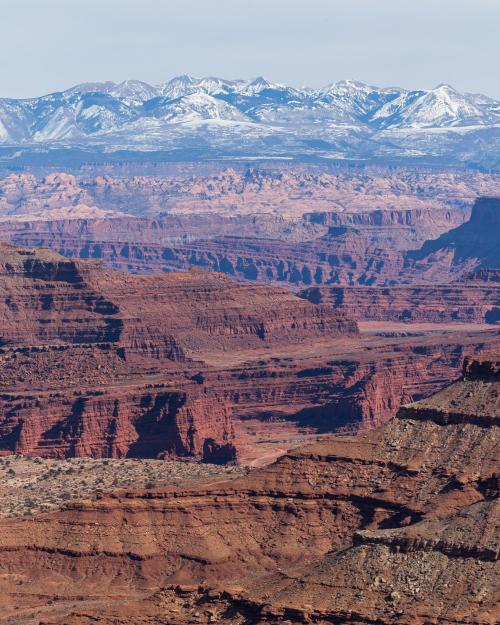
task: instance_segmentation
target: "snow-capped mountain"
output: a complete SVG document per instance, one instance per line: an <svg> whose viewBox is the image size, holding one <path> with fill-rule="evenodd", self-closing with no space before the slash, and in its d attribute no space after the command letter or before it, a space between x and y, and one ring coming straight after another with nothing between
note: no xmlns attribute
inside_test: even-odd
<svg viewBox="0 0 500 625"><path fill-rule="evenodd" d="M144 108L145 112L151 116L158 118L174 123L184 123L205 120L213 120L246 121L246 116L235 107L223 100L215 97L205 92L197 92L182 96L175 99L171 99L167 97L162 97L153 99L145 103Z"/></svg>
<svg viewBox="0 0 500 625"><path fill-rule="evenodd" d="M451 86L443 84L428 92L410 92L402 94L395 100L391 100L375 113L374 118L382 121L384 127L413 128L458 127L464 127L476 125L487 125L495 122L494 117L490 117L487 109L481 99L470 95L461 94Z"/></svg>
<svg viewBox="0 0 500 625"><path fill-rule="evenodd" d="M195 78L184 74L159 85L153 85L137 80L80 84L62 92L24 100L0 99L0 146L20 147L27 150L76 148L110 152L117 150L155 150L165 152L198 148L197 157L256 157L378 159L416 158L482 164L491 167L499 166L500 102L480 94L463 94L447 84L428 90L406 90L398 88L379 88L351 80L336 82L321 89L295 88L269 81L262 77L249 80L229 80L215 77Z"/></svg>

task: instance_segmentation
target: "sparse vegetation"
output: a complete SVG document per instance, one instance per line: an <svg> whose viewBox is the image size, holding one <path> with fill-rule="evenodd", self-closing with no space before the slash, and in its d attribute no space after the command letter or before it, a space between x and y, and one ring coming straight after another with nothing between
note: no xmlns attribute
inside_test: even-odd
<svg viewBox="0 0 500 625"><path fill-rule="evenodd" d="M84 458L75 458L63 460L11 456L7 458L0 458L0 517L32 516L59 508L71 500L91 498L111 491L130 490L150 490L172 485L178 486L193 479L200 480L228 479L246 473L249 469L233 466L225 466L143 459L112 459L96 460Z"/></svg>

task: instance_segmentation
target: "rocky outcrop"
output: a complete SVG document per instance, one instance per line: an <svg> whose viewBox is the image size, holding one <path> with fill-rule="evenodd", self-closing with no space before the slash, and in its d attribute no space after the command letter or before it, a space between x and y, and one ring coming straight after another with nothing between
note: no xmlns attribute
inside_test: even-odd
<svg viewBox="0 0 500 625"><path fill-rule="evenodd" d="M494 212L495 200L485 198L476 204L470 222L462 223L467 214L457 209L415 210L389 210L357 213L329 212L307 214L296 220L265 214L259 216L212 214L170 215L153 219L118 217L111 219L67 219L8 221L0 223L0 237L18 245L48 247L69 257L101 259L108 267L136 273L144 273L183 270L198 266L239 279L293 287L331 285L384 285L398 283L447 283L479 267L496 267L498 263L496 243L492 234L495 230ZM480 259L476 254L478 249L482 250Z"/></svg>
<svg viewBox="0 0 500 625"><path fill-rule="evenodd" d="M437 619L442 623L493 623L498 617L498 520L499 500L472 505L447 520L418 523L402 529L358 532L355 536L355 546L346 551L333 553L307 569L301 569L266 580L267 588L272 587L271 593L266 591L264 582L251 589L256 594L265 595L267 602L229 592L208 602L217 614L227 613L229 604L255 623L301 623L308 622L331 623L406 623L418 625ZM460 592L464 585L469 589L468 593Z"/></svg>
<svg viewBox="0 0 500 625"><path fill-rule="evenodd" d="M425 623L435 619L443 623L493 623L496 619L498 583L498 409L498 358L466 361L464 377L424 402L407 407L382 428L360 436L335 438L291 452L271 466L230 482L190 488L118 494L70 505L64 510L29 520L2 522L0 536L0 582L6 618L14 613L13 598L29 612L46 603L53 587L59 600L45 611L47 623L76 623L99 614L102 623L132 623L139 612L143 623L173 622L290 623ZM434 417L437 408L441 415L460 413L461 419ZM126 593L130 600L126 613L119 601ZM76 580L80 584L77 601L73 591ZM478 422L481 415L489 415L488 421Z"/></svg>
<svg viewBox="0 0 500 625"><path fill-rule="evenodd" d="M226 406L215 397L207 397L194 385L178 391L160 383L153 386L166 388L150 388L146 385L132 385L126 388L112 387L84 392L78 391L68 392L2 393L0 403L4 418L0 424L0 451L56 458L86 457L101 458L181 458L186 457L209 462L224 463L235 459L234 436L230 415Z"/></svg>
<svg viewBox="0 0 500 625"><path fill-rule="evenodd" d="M463 373L465 380L478 380L495 381L500 378L500 360L490 356L481 358L483 357L467 358L464 362Z"/></svg>
<svg viewBox="0 0 500 625"><path fill-rule="evenodd" d="M429 269L406 269L411 260L405 252L418 250L423 243L461 225L467 219L475 190L496 189L496 181L487 177L474 178L404 172L380 174L370 172L337 174L304 172L251 170L245 173L229 170L216 175L173 178L100 176L82 179L65 174L52 174L42 181L26 175L10 176L0 183L0 237L15 244L47 247L73 258L99 258L109 267L136 273L164 272L200 266L238 279L299 288L317 285L368 285L415 281ZM456 180L456 189L450 192L449 184Z"/></svg>
<svg viewBox="0 0 500 625"><path fill-rule="evenodd" d="M499 190L498 175L475 172L429 172L400 169L368 168L358 169L310 165L282 163L256 168L242 167L241 163L234 163L232 167L206 163L191 164L147 163L131 165L126 163L83 167L77 176L63 172L53 172L40 179L28 173L11 174L0 180L0 216L8 217L33 216L54 219L57 210L74 208L73 218L83 209L97 209L112 214L126 214L157 217L162 213L192 214L212 212L220 215L251 214L272 214L298 218L305 213L343 212L354 213L378 210L428 210L439 213L440 209L469 208L477 195L494 194ZM141 169L146 175L136 175Z"/></svg>
<svg viewBox="0 0 500 625"><path fill-rule="evenodd" d="M2 246L0 283L2 322L0 326L0 451L57 457L88 455L96 457L185 457L225 463L236 458L234 429L227 394L204 382L206 365L198 359L205 353L221 354L272 347L282 349L327 337L331 341L340 336L357 337L357 324L327 308L315 307L282 289L236 284L221 275L199 272L151 277L134 277L102 270L96 263L71 261L52 252Z"/></svg>
<svg viewBox="0 0 500 625"><path fill-rule="evenodd" d="M500 319L500 269L480 270L450 284L436 285L369 287L312 287L300 292L300 296L314 303L327 304L357 320L396 321L415 323L425 322L440 323L466 322L471 323L498 323Z"/></svg>
<svg viewBox="0 0 500 625"><path fill-rule="evenodd" d="M76 455L192 457L196 459L233 460L237 452L242 462L259 463L277 457L299 441L316 433L358 431L381 425L404 403L428 395L456 376L464 351L475 353L486 345L500 348L500 338L495 330L448 330L402 336L381 332L359 334L356 324L328 306L310 304L285 290L250 284L237 284L222 275L200 271L154 276L134 276L103 270L94 262L64 259L53 252L4 247L0 285L4 292L0 355L0 449L5 453L19 452L57 457ZM157 437L146 444L143 424Z"/></svg>
<svg viewBox="0 0 500 625"><path fill-rule="evenodd" d="M470 220L461 226L441 235L439 238L425 243L420 250L407 252L407 266L419 274L425 279L440 277L450 280L449 276L462 276L474 269L481 269L498 268L500 264L500 256L497 233L500 223L500 197L482 197L477 200L472 209Z"/></svg>

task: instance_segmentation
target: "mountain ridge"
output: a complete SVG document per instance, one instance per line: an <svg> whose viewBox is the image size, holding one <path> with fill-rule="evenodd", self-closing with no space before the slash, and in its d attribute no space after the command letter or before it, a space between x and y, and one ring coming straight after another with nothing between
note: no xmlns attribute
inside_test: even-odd
<svg viewBox="0 0 500 625"><path fill-rule="evenodd" d="M352 80L345 80L329 84L320 89L295 88L261 78L231 80L215 77L196 78L182 74L160 85L153 85L137 80L80 84L63 91L26 99L0 98L0 147L20 146L32 149L62 147L95 148L111 152L121 150L167 151L196 149L203 154L219 157L299 157L303 155L324 158L367 160L399 158L425 158L465 163L477 161L490 169L498 166L500 123L500 102L481 94L461 93L449 85L441 84L430 90L409 90L396 87L380 88Z"/></svg>

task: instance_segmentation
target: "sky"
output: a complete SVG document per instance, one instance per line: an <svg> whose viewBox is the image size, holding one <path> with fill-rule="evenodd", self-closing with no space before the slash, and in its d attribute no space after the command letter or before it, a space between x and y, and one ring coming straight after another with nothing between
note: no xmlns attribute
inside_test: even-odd
<svg viewBox="0 0 500 625"><path fill-rule="evenodd" d="M431 88L444 81L463 91L480 92L500 99L499 61L500 55L500 0L0 0L0 97L31 97L67 88L80 82L110 80L117 82L134 77L156 85L184 72L194 76L221 76L227 78L250 78L262 75L271 80L294 86L319 87L347 77L379 86L399 86L407 88Z"/></svg>

